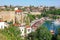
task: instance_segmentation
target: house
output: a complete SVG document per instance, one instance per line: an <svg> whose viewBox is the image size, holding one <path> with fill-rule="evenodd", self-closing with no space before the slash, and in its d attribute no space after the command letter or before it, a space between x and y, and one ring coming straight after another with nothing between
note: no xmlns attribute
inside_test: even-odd
<svg viewBox="0 0 60 40"><path fill-rule="evenodd" d="M32 32L32 28L31 27L27 25L26 28L26 34L28 34Z"/></svg>
<svg viewBox="0 0 60 40"><path fill-rule="evenodd" d="M0 29L4 29L4 22L0 22Z"/></svg>
<svg viewBox="0 0 60 40"><path fill-rule="evenodd" d="M0 29L4 29L4 28L9 26L9 25L1 20L0 21Z"/></svg>
<svg viewBox="0 0 60 40"><path fill-rule="evenodd" d="M0 10L5 10L5 7L4 6L0 6Z"/></svg>
<svg viewBox="0 0 60 40"><path fill-rule="evenodd" d="M23 26L19 27L19 28L21 32L21 36L24 36L25 34L25 28L26 27Z"/></svg>
<svg viewBox="0 0 60 40"><path fill-rule="evenodd" d="M26 26L20 26L19 28L21 32L21 36L26 36L30 33L32 32L32 28L29 26L24 27Z"/></svg>

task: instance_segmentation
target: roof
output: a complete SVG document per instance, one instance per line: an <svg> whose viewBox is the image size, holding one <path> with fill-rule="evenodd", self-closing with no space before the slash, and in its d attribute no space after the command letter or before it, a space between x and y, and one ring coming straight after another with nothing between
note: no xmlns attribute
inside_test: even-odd
<svg viewBox="0 0 60 40"><path fill-rule="evenodd" d="M3 22L3 20L0 20L0 22Z"/></svg>
<svg viewBox="0 0 60 40"><path fill-rule="evenodd" d="M28 26L27 24L26 28L30 28L29 24Z"/></svg>
<svg viewBox="0 0 60 40"><path fill-rule="evenodd" d="M22 10L17 10L14 12L22 12Z"/></svg>
<svg viewBox="0 0 60 40"><path fill-rule="evenodd" d="M16 24L12 24L15 26L20 26L20 24L14 23Z"/></svg>

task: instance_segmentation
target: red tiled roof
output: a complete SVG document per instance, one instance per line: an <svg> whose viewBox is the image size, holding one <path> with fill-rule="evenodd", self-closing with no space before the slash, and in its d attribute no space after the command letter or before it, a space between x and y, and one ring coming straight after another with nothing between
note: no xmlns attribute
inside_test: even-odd
<svg viewBox="0 0 60 40"><path fill-rule="evenodd" d="M22 10L17 10L14 12L22 12Z"/></svg>
<svg viewBox="0 0 60 40"><path fill-rule="evenodd" d="M28 26L27 24L26 28L30 28L29 24Z"/></svg>
<svg viewBox="0 0 60 40"><path fill-rule="evenodd" d="M0 20L0 22L3 22L3 20Z"/></svg>
<svg viewBox="0 0 60 40"><path fill-rule="evenodd" d="M13 24L15 26L20 26L20 24L15 24L17 23Z"/></svg>

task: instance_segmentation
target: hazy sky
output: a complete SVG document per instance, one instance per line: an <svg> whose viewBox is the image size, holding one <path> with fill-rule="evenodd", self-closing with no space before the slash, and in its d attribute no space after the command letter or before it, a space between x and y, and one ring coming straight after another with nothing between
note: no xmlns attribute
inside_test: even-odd
<svg viewBox="0 0 60 40"><path fill-rule="evenodd" d="M31 5L38 6L42 5L45 6L55 6L59 7L60 5L60 0L0 0L0 6L5 5L11 5L9 4L14 5L27 6Z"/></svg>

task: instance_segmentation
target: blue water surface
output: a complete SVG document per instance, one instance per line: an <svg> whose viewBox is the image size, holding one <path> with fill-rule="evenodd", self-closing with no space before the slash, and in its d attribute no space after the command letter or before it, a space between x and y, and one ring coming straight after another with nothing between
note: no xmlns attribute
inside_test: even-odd
<svg viewBox="0 0 60 40"><path fill-rule="evenodd" d="M57 25L53 23L55 21L45 21L45 23L43 25L48 28L49 32L50 30L54 30L54 33L57 34L58 33L57 29L60 28L60 25Z"/></svg>

